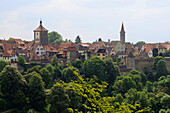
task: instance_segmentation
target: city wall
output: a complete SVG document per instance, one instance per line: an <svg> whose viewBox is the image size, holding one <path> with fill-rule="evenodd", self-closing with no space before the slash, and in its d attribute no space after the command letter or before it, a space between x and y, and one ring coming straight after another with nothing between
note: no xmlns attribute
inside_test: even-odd
<svg viewBox="0 0 170 113"><path fill-rule="evenodd" d="M144 71L144 67L147 67L149 71L154 71L152 69L153 63L153 59L135 59L135 69L140 71ZM170 72L170 58L165 58L166 63L167 67L167 68Z"/></svg>

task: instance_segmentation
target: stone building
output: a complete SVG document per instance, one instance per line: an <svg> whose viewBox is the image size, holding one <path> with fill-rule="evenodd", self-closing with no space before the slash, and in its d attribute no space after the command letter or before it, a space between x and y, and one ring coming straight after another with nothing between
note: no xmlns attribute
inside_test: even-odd
<svg viewBox="0 0 170 113"><path fill-rule="evenodd" d="M40 26L36 29L34 31L34 40L35 44L37 42L39 42L43 45L48 45L48 30L43 27L42 25L42 21L40 21Z"/></svg>

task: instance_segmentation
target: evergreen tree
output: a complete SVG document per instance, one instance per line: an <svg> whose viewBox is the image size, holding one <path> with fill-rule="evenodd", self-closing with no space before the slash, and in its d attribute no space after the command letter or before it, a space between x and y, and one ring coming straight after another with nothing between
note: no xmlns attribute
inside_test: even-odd
<svg viewBox="0 0 170 113"><path fill-rule="evenodd" d="M81 39L79 35L78 35L75 40L75 44L81 43Z"/></svg>

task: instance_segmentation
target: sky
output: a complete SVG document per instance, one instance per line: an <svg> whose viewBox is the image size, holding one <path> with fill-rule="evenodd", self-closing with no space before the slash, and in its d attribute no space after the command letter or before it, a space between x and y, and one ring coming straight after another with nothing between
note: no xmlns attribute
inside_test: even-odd
<svg viewBox="0 0 170 113"><path fill-rule="evenodd" d="M170 41L170 0L0 0L0 39L6 39L6 40L10 37L19 38L25 40L33 40L33 32L39 25L40 18L42 19L44 27L50 31L56 31L61 34L64 40L69 39L75 41L76 36L79 35L83 42L91 42L95 41L100 38L105 41L112 40L119 40L120 33L121 27L123 21L126 34L126 42L131 42L135 43L138 41L144 41L149 43Z"/></svg>

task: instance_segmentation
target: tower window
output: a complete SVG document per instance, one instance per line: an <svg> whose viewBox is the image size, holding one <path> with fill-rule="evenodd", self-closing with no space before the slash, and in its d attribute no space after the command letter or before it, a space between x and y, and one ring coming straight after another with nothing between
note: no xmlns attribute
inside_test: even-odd
<svg viewBox="0 0 170 113"><path fill-rule="evenodd" d="M38 33L37 34L38 36Z"/></svg>

